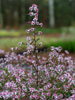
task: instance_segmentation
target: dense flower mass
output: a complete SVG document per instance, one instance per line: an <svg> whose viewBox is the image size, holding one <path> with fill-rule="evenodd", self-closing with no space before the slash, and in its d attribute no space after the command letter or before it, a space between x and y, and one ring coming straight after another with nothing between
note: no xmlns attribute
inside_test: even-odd
<svg viewBox="0 0 75 100"><path fill-rule="evenodd" d="M35 30L36 30L36 26L40 25L42 27L43 24L38 22L38 11L39 13L38 6L34 4L29 8L30 12L29 15L34 17L32 21L30 22L33 27L25 31L28 33L32 32L31 33L33 34L33 38L27 37L27 43L21 42L19 42L19 45L27 45L27 51L23 52L23 54L18 54L18 55L13 51L20 49L16 47L15 48L11 48L12 52L9 52L5 53L5 57L4 58L0 58L0 99L3 100L75 100L75 62L71 57L65 56L65 54L66 52L66 55L70 53L66 50L65 51L65 53L62 53L62 49L59 45L59 47L54 47L53 45L50 49L48 57L42 56L38 56L38 46L42 46L42 42L37 43L38 39L35 38L36 34L42 34L42 32L40 31L36 33ZM2 52L1 50L0 52Z"/></svg>
<svg viewBox="0 0 75 100"><path fill-rule="evenodd" d="M39 60L38 65L39 84L37 88L36 83L36 71L34 65L35 67L36 62L34 58L36 57L33 54L33 60L31 56L25 55L18 55L13 52L10 54L8 53L4 56L7 56L1 61L0 66L0 98L6 99L5 100L9 98L15 100L15 99L24 100L58 100L74 100L75 96L75 67L74 62L71 57L65 57L64 54L60 53L59 53L61 48L59 46L58 48L52 47L50 52L49 53L49 57L47 58L38 56ZM27 64L28 64L28 66L24 65ZM25 98L27 99L24 99Z"/></svg>

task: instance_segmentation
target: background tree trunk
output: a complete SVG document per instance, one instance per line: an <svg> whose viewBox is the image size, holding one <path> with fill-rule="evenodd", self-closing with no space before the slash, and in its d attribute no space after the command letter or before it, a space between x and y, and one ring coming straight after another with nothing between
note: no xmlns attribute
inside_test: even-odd
<svg viewBox="0 0 75 100"><path fill-rule="evenodd" d="M74 25L75 27L75 19L74 21L75 17L75 0L72 0L72 17L73 15L72 25Z"/></svg>
<svg viewBox="0 0 75 100"><path fill-rule="evenodd" d="M49 25L53 28L55 26L55 22L54 11L54 0L49 0Z"/></svg>
<svg viewBox="0 0 75 100"><path fill-rule="evenodd" d="M3 26L3 20L1 8L1 0L0 1L0 30Z"/></svg>
<svg viewBox="0 0 75 100"><path fill-rule="evenodd" d="M16 31L18 28L18 11L16 9L14 12L14 27Z"/></svg>
<svg viewBox="0 0 75 100"><path fill-rule="evenodd" d="M23 25L24 27L25 23L25 0L20 1L22 2L21 12L22 16L21 21L21 25Z"/></svg>

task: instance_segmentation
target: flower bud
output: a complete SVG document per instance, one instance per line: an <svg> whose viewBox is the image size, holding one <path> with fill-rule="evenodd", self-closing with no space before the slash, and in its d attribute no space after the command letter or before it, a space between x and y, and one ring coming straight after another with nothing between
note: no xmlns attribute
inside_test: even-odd
<svg viewBox="0 0 75 100"><path fill-rule="evenodd" d="M43 25L43 23L38 24L42 27Z"/></svg>

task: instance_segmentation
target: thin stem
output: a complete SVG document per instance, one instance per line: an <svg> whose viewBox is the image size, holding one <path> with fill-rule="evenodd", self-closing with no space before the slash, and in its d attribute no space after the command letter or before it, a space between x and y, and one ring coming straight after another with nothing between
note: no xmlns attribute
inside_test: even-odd
<svg viewBox="0 0 75 100"><path fill-rule="evenodd" d="M36 44L36 34L34 29L34 37L35 45L34 43L35 47L35 54L36 64L37 72L36 70L37 76L37 88L38 86L38 61L37 54L36 49L37 51ZM35 25L34 28L36 27Z"/></svg>

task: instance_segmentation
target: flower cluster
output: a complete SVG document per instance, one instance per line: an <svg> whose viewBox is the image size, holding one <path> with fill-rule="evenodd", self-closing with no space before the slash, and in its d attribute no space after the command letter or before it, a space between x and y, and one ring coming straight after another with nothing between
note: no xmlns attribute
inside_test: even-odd
<svg viewBox="0 0 75 100"><path fill-rule="evenodd" d="M43 23L39 23L38 20L38 11L39 13L38 6L34 4L29 8L30 11L34 11L29 13L30 16L34 16L33 20L30 22L28 22L32 24L30 25L36 26L34 25L38 25L42 27L43 25ZM35 28L31 28L31 29L26 30L27 33L32 32L36 29ZM39 31L38 34L41 34L43 32Z"/></svg>
<svg viewBox="0 0 75 100"><path fill-rule="evenodd" d="M42 27L43 24L38 22L38 14L39 10L37 5L35 4L33 4L29 9L31 12L29 14L30 16L34 16L33 20L31 21L31 25L40 25ZM32 12L33 10L35 12Z"/></svg>

